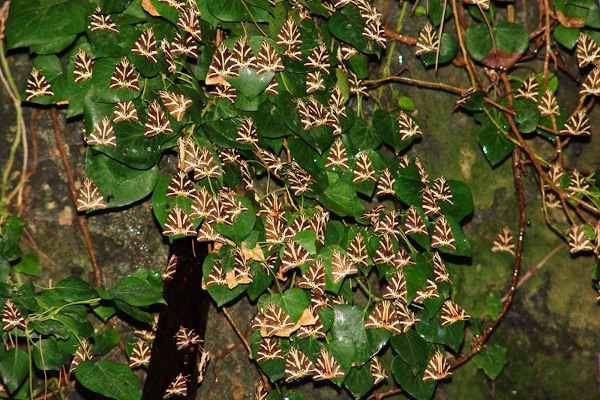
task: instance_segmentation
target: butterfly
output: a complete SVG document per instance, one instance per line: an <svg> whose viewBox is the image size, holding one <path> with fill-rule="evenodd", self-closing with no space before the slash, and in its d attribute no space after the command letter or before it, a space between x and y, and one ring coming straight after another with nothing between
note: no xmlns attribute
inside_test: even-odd
<svg viewBox="0 0 600 400"><path fill-rule="evenodd" d="M116 104L113 114L113 122L118 123L124 121L138 121L138 115L136 107L132 101L126 101L124 102L120 102Z"/></svg>
<svg viewBox="0 0 600 400"><path fill-rule="evenodd" d="M398 300L394 301L394 306L398 320L400 324L401 328L404 333L408 332L412 326L420 321L420 319L416 317L415 313L404 303Z"/></svg>
<svg viewBox="0 0 600 400"><path fill-rule="evenodd" d="M570 253L573 254L582 251L590 251L595 250L591 242L585 234L583 230L579 225L573 224L569 232L568 241Z"/></svg>
<svg viewBox="0 0 600 400"><path fill-rule="evenodd" d="M186 213L176 204L169 214L163 228L163 235L166 236L178 236L178 235L195 236L198 234Z"/></svg>
<svg viewBox="0 0 600 400"><path fill-rule="evenodd" d="M381 362L378 357L373 357L371 360L370 366L370 370L371 374L372 375L374 380L374 384L376 385L384 380L386 380L388 377L385 372L385 371Z"/></svg>
<svg viewBox="0 0 600 400"><path fill-rule="evenodd" d="M164 394L163 399L169 398L173 396L179 396L183 397L187 396L187 388L188 378L181 373L179 373L169 385Z"/></svg>
<svg viewBox="0 0 600 400"><path fill-rule="evenodd" d="M453 197L448 183L445 178L441 176L434 181L433 185L430 190L433 196L436 200L440 200L445 202L453 206Z"/></svg>
<svg viewBox="0 0 600 400"><path fill-rule="evenodd" d="M307 73L306 84L306 92L309 94L319 90L325 90L324 80L323 79L320 71L315 71Z"/></svg>
<svg viewBox="0 0 600 400"><path fill-rule="evenodd" d="M315 323L312 325L303 325L298 329L297 334L297 338L300 339L308 337L311 337L325 339L326 335L323 324L320 320L318 313L313 311L312 313Z"/></svg>
<svg viewBox="0 0 600 400"><path fill-rule="evenodd" d="M382 173L379 179L376 194L379 196L383 196L387 194L395 195L395 191L393 187L395 180L390 171L386 168Z"/></svg>
<svg viewBox="0 0 600 400"><path fill-rule="evenodd" d="M433 271L434 275L434 280L437 282L444 282L452 283L449 276L448 272L438 252L433 252L433 256L432 258L434 269Z"/></svg>
<svg viewBox="0 0 600 400"><path fill-rule="evenodd" d="M345 374L344 373L340 365L331 354L323 347L322 347L316 362L315 365L315 372L313 378L316 381L327 379L343 378Z"/></svg>
<svg viewBox="0 0 600 400"><path fill-rule="evenodd" d="M577 43L576 52L578 63L579 68L583 68L590 64L597 64L600 60L600 47L596 43L590 36L585 33L580 31Z"/></svg>
<svg viewBox="0 0 600 400"><path fill-rule="evenodd" d="M268 302L266 312L264 312L264 325L265 331L260 333L264 337L269 337L274 335L288 338L294 329L294 323L288 314L279 306L272 302Z"/></svg>
<svg viewBox="0 0 600 400"><path fill-rule="evenodd" d="M191 58L196 59L198 58L198 51L196 43L192 36L186 36L182 37L179 32L177 32L170 46L170 51L173 57L174 56L184 55Z"/></svg>
<svg viewBox="0 0 600 400"><path fill-rule="evenodd" d="M206 368L210 358L210 354L207 350L202 349L201 350L197 355L197 369L198 373L197 382L199 384L203 381Z"/></svg>
<svg viewBox="0 0 600 400"><path fill-rule="evenodd" d="M337 116L341 116L346 117L345 104L343 94L339 85L335 85L332 90L332 92L329 101L328 99L328 104L330 108L331 113Z"/></svg>
<svg viewBox="0 0 600 400"><path fill-rule="evenodd" d="M160 105L157 100L153 100L150 104L148 108L147 117L144 129L145 130L144 134L146 137L150 137L155 136L161 133L168 134L172 134L173 132L170 122L168 119L166 114Z"/></svg>
<svg viewBox="0 0 600 400"><path fill-rule="evenodd" d="M199 20L199 12L195 7L191 7L186 9L181 13L177 22L177 26L184 31L190 34L193 38L199 42L202 42L202 38Z"/></svg>
<svg viewBox="0 0 600 400"><path fill-rule="evenodd" d="M285 369L285 380L287 384L293 381L301 378L308 375L312 375L315 373L315 369L314 365L306 355L294 347L290 347L286 360Z"/></svg>
<svg viewBox="0 0 600 400"><path fill-rule="evenodd" d="M93 357L92 349L88 342L83 338L80 345L74 354L74 356L69 368L69 373L74 372L77 367L80 363Z"/></svg>
<svg viewBox="0 0 600 400"><path fill-rule="evenodd" d="M290 17L284 24L282 28L278 34L276 41L278 45L284 47L288 47L284 54L293 59L300 61L301 59L300 44L301 46L301 36L298 28L294 20Z"/></svg>
<svg viewBox="0 0 600 400"><path fill-rule="evenodd" d="M415 55L421 55L436 51L439 46L439 39L437 34L432 24L428 22L422 27L419 35L417 39Z"/></svg>
<svg viewBox="0 0 600 400"><path fill-rule="evenodd" d="M158 55L156 39L153 28L147 28L141 35L135 43L131 51L131 53L142 56L150 61L155 64L157 63L157 55Z"/></svg>
<svg viewBox="0 0 600 400"><path fill-rule="evenodd" d="M139 340L133 346L131 354L129 358L129 367L133 369L143 365L147 366L150 363L151 353L150 347L148 346L147 342L141 339L137 339Z"/></svg>
<svg viewBox="0 0 600 400"><path fill-rule="evenodd" d="M41 71L33 67L27 80L26 93L26 101L30 101L40 96L45 97L50 97L54 96L52 89L48 81Z"/></svg>
<svg viewBox="0 0 600 400"><path fill-rule="evenodd" d="M10 299L7 299L3 309L2 324L3 330L7 332L15 328L25 329L27 324L21 313L15 305Z"/></svg>
<svg viewBox="0 0 600 400"><path fill-rule="evenodd" d="M236 142L241 143L247 143L256 144L258 141L257 134L254 122L252 118L248 116L242 123L239 127L237 133Z"/></svg>
<svg viewBox="0 0 600 400"><path fill-rule="evenodd" d="M261 75L270 71L275 71L280 72L284 70L284 66L279 56L272 45L268 42L264 41L259 49L259 50L256 62L257 75Z"/></svg>
<svg viewBox="0 0 600 400"><path fill-rule="evenodd" d="M392 301L387 300L382 300L373 310L369 316L365 324L365 329L371 329L382 328L388 330L394 334L398 334L402 332L400 324L395 312Z"/></svg>
<svg viewBox="0 0 600 400"><path fill-rule="evenodd" d="M419 288L417 289L415 297L413 300L415 303L422 304L425 299L435 299L439 298L439 294L437 288L437 286L433 280L427 279L427 285L425 289Z"/></svg>
<svg viewBox="0 0 600 400"><path fill-rule="evenodd" d="M79 48L75 56L74 61L74 79L75 83L79 84L92 77L92 70L94 63L91 58L91 57L83 48Z"/></svg>
<svg viewBox="0 0 600 400"><path fill-rule="evenodd" d="M180 170L172 179L167 189L166 197L182 197L193 198L196 192L194 187L191 181L188 177L186 173Z"/></svg>
<svg viewBox="0 0 600 400"><path fill-rule="evenodd" d="M220 262L216 262L213 266L206 280L206 286L228 285L227 284L226 276L223 270Z"/></svg>
<svg viewBox="0 0 600 400"><path fill-rule="evenodd" d="M90 17L91 21L88 27L92 32L96 31L107 30L114 33L120 33L117 27L112 20L111 16L103 14L100 6L98 6Z"/></svg>
<svg viewBox="0 0 600 400"><path fill-rule="evenodd" d="M429 361L424 373L423 381L431 381L444 379L449 377L453 374L449 371L450 367L446 358L442 354L438 348L434 355Z"/></svg>
<svg viewBox="0 0 600 400"><path fill-rule="evenodd" d="M108 116L104 116L101 121L96 124L93 130L90 135L86 137L86 143L91 146L98 145L104 145L108 147L117 147L117 139L112 125Z"/></svg>
<svg viewBox="0 0 600 400"><path fill-rule="evenodd" d="M505 252L510 254L514 256L515 254L514 250L515 246L512 234L507 225L501 231L496 237L496 238L493 242L493 246L491 250L493 252Z"/></svg>
<svg viewBox="0 0 600 400"><path fill-rule="evenodd" d="M520 99L526 99L535 103L537 103L538 90L539 86L535 74L531 74L524 80L522 84L517 91L515 98Z"/></svg>
<svg viewBox="0 0 600 400"><path fill-rule="evenodd" d="M88 178L85 178L82 186L79 192L76 204L77 204L77 212L86 211L92 209L106 209L106 203L104 198L92 180Z"/></svg>
<svg viewBox="0 0 600 400"><path fill-rule="evenodd" d="M350 275L357 274L358 270L354 263L344 254L335 248L332 252L332 257L331 261L332 265L332 273L333 283L337 285L339 283L347 276Z"/></svg>
<svg viewBox="0 0 600 400"><path fill-rule="evenodd" d="M311 53L308 57L304 65L308 68L318 69L323 73L329 75L330 71L329 54L328 56L327 48L325 44L321 44L313 49Z"/></svg>
<svg viewBox="0 0 600 400"><path fill-rule="evenodd" d="M168 281L172 280L176 272L177 267L179 260L179 258L174 254L172 254L162 275L162 281Z"/></svg>
<svg viewBox="0 0 600 400"><path fill-rule="evenodd" d="M394 300L398 299L405 303L406 303L407 299L407 293L406 280L403 272L400 268L394 275L390 281L385 288L382 295L383 299L390 300Z"/></svg>
<svg viewBox="0 0 600 400"><path fill-rule="evenodd" d="M560 131L561 134L566 135L575 135L573 136L582 135L588 136L591 134L589 120L586 109L582 107L582 109L571 115Z"/></svg>
<svg viewBox="0 0 600 400"><path fill-rule="evenodd" d="M367 180L373 182L377 182L374 169L371 161L365 152L361 151L357 156L355 165L353 173L353 183L359 183Z"/></svg>
<svg viewBox="0 0 600 400"><path fill-rule="evenodd" d="M391 236L387 234L381 236L373 261L376 264L383 264L390 263L394 258L395 254L392 241Z"/></svg>
<svg viewBox="0 0 600 400"><path fill-rule="evenodd" d="M119 62L115 68L110 80L110 89L120 89L124 88L129 89L135 91L139 91L139 87L138 78L134 67L125 56Z"/></svg>
<svg viewBox="0 0 600 400"><path fill-rule="evenodd" d="M235 78L239 77L238 69L235 68L236 64L231 52L224 43L221 43L215 52L213 58L209 67L206 79L206 84L223 83L222 77Z"/></svg>
<svg viewBox="0 0 600 400"><path fill-rule="evenodd" d="M241 36L236 42L233 49L232 57L232 61L234 65L234 69L238 70L242 68L248 68L257 69L256 58L252 50L245 39Z"/></svg>
<svg viewBox="0 0 600 400"><path fill-rule="evenodd" d="M288 271L303 264L310 262L314 260L308 251L297 242L293 240L288 240L283 252L281 259L281 268L283 273Z"/></svg>
<svg viewBox="0 0 600 400"><path fill-rule="evenodd" d="M441 313L441 325L445 327L450 325L460 320L466 320L470 318L463 308L448 299L443 302Z"/></svg>
<svg viewBox="0 0 600 400"><path fill-rule="evenodd" d="M264 362L270 360L279 361L283 361L284 357L281 349L274 339L266 337L268 338L263 338L257 351L256 362Z"/></svg>
<svg viewBox="0 0 600 400"><path fill-rule="evenodd" d="M177 66L175 63L172 50L172 46L171 45L166 38L161 41L161 47L164 53L168 71L172 74L175 74L177 70Z"/></svg>
<svg viewBox="0 0 600 400"><path fill-rule="evenodd" d="M159 93L161 100L171 115L178 121L182 121L183 118L186 111L192 104L192 100L186 97L182 94L172 92L165 90L161 90L157 93Z"/></svg>
<svg viewBox="0 0 600 400"><path fill-rule="evenodd" d="M311 264L311 265L302 276L296 283L298 287L304 289L308 289L312 291L318 295L324 295L325 281L325 272L322 259L318 259L318 260Z"/></svg>
<svg viewBox="0 0 600 400"><path fill-rule="evenodd" d="M187 328L182 325L174 336L176 343L177 350L182 350L190 346L190 345L194 345L202 343L203 341L198 334L195 333L193 329Z"/></svg>
<svg viewBox="0 0 600 400"><path fill-rule="evenodd" d="M348 248L348 256L351 261L355 264L357 264L363 267L366 267L368 263L368 258L367 251L363 236L361 233L357 233L351 241Z"/></svg>
<svg viewBox="0 0 600 400"><path fill-rule="evenodd" d="M547 88L540 99L538 105L538 109L542 117L551 115L558 116L560 115L560 110L555 96L553 92L550 88ZM596 88L591 89L592 92L600 94L600 78L595 84ZM583 89L588 81L586 80L582 88Z"/></svg>
<svg viewBox="0 0 600 400"><path fill-rule="evenodd" d="M422 217L414 206L410 206L407 212L405 222L405 227L404 231L406 235L419 234L426 234L427 236L428 232Z"/></svg>
<svg viewBox="0 0 600 400"><path fill-rule="evenodd" d="M431 248L447 247L451 252L456 250L456 246L454 237L448 221L445 216L441 216L436 222L435 228L431 237Z"/></svg>

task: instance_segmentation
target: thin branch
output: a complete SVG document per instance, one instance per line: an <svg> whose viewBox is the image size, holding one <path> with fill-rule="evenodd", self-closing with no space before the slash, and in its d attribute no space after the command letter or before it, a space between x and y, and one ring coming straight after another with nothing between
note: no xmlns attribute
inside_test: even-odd
<svg viewBox="0 0 600 400"><path fill-rule="evenodd" d="M56 108L54 107L50 109L52 118L53 128L55 136L56 146L61 158L67 177L70 195L73 203L76 209L77 203L77 194L75 189L72 171L65 151L57 116ZM92 244L90 235L87 227L85 215L78 214L78 223L83 236L83 238L89 253L95 278L95 284L102 287L103 281L102 273L98 264Z"/></svg>
<svg viewBox="0 0 600 400"><path fill-rule="evenodd" d="M481 336L473 338L470 351L466 354L458 358L450 367L451 370L455 369L464 364L483 349L483 346L506 313L512 303L518 282L518 276L521 266L523 251L526 219L524 194L522 178L521 150L518 146L513 151L513 176L518 197L519 213L519 232L517 238L516 256L513 267L510 287L502 308L500 312L488 328L483 331Z"/></svg>

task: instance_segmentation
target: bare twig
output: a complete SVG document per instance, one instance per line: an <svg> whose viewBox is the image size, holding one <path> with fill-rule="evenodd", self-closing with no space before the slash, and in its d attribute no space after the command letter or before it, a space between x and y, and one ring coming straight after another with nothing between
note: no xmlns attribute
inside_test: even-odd
<svg viewBox="0 0 600 400"><path fill-rule="evenodd" d="M60 155L67 177L70 195L75 208L77 204L77 194L75 189L72 171L65 151L57 116L56 108L52 107L50 111L51 113L57 149ZM78 214L78 223L83 236L83 238L89 253L94 273L96 286L97 285L102 287L103 281L102 273L98 264L92 244L90 235L87 227L85 215Z"/></svg>

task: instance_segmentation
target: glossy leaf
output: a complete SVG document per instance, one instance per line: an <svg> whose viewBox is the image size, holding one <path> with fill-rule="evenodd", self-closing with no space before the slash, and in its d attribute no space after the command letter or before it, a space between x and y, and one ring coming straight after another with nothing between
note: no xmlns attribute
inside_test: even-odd
<svg viewBox="0 0 600 400"><path fill-rule="evenodd" d="M490 379L495 380L499 375L504 367L508 362L506 357L508 349L494 345L493 345L489 346L473 357L473 361L476 366L484 371L484 372Z"/></svg>
<svg viewBox="0 0 600 400"><path fill-rule="evenodd" d="M401 356L396 356L392 362L392 373L397 383L413 397L418 400L427 400L431 398L436 386L436 381L423 381L421 371L414 375L409 365L403 360Z"/></svg>
<svg viewBox="0 0 600 400"><path fill-rule="evenodd" d="M97 362L87 360L78 365L75 371L75 375L79 383L89 390L109 398L123 400L136 400L141 398L142 392L139 386L139 380L128 366L123 364L118 364L108 360L100 360Z"/></svg>

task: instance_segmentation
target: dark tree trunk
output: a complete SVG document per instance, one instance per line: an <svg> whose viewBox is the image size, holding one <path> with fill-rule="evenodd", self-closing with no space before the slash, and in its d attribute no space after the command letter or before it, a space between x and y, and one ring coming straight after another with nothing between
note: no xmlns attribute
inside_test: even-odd
<svg viewBox="0 0 600 400"><path fill-rule="evenodd" d="M167 308L160 315L156 336L152 348L151 359L143 392L142 400L162 400L166 389L180 372L188 379L187 398L194 399L196 394L198 373L196 360L200 353L200 346L191 346L182 350L177 350L174 337L181 326L192 329L203 339L205 334L208 310L210 300L207 293L201 288L202 274L202 265L207 253L207 243L197 243L193 238L176 239L171 246L170 251L171 255L175 254L178 258L178 262L176 272L172 280L165 282L164 291L164 297L167 303Z"/></svg>

